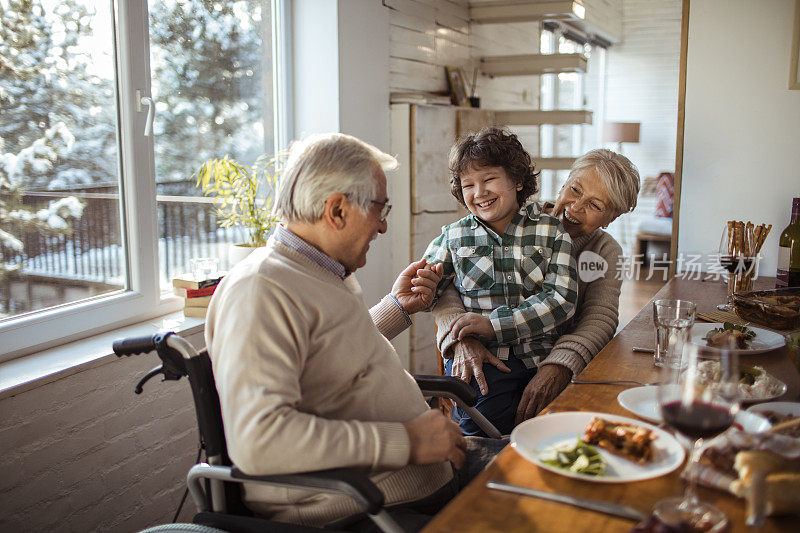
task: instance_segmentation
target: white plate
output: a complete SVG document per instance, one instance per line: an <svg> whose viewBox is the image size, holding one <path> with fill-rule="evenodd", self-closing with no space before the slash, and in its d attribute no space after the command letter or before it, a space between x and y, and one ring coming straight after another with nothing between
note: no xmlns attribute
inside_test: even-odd
<svg viewBox="0 0 800 533"><path fill-rule="evenodd" d="M786 342L784 336L774 332L756 327L746 326L757 334L748 349L738 349L733 351L745 355L753 355L767 352L784 346ZM706 341L702 338L712 329L724 327L722 323L695 323L692 328L691 333L691 342L701 346L706 346Z"/></svg>
<svg viewBox="0 0 800 533"><path fill-rule="evenodd" d="M510 443L523 457L544 469L569 477L582 480L607 483L636 481L655 478L673 471L682 464L685 452L683 448L675 438L665 431L637 420L606 413L586 412L564 412L539 416L528 420L519 425L511 432ZM545 464L539 458L541 453L561 445L574 443L583 435L584 429L594 416L613 421L627 422L651 429L659 437L653 442L654 450L654 459L643 466L621 457L610 453L598 446L594 446L606 462L606 473L601 476L594 476L572 472Z"/></svg>
<svg viewBox="0 0 800 533"><path fill-rule="evenodd" d="M663 422L657 402L657 386L646 386L628 389L620 393L617 397L618 402L622 407L636 415L652 422L659 423ZM745 411L738 411L733 422L741 426L743 430L752 433L759 433L765 431L771 427L769 421L763 417L750 412L752 408Z"/></svg>
<svg viewBox="0 0 800 533"><path fill-rule="evenodd" d="M766 403L762 403L754 405L748 408L747 411L754 413L760 413L764 411L771 411L783 415L796 417L800 416L800 403L796 402L770 402Z"/></svg>

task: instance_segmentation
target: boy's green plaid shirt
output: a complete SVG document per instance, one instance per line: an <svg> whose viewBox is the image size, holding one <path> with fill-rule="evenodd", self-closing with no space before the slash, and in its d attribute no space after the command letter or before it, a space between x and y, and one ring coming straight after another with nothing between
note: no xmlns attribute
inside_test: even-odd
<svg viewBox="0 0 800 533"><path fill-rule="evenodd" d="M487 343L488 348L501 359L507 360L511 351L531 369L543 358L547 356L558 337L556 327L573 316L577 295L577 269L570 238L557 218L542 213L538 204L532 203L521 208L514 217L503 235L499 236L472 214L442 229L442 234L430 243L424 257L430 262L444 263L444 275L437 289L437 298L453 279L467 311L488 316L495 330L497 340Z"/></svg>

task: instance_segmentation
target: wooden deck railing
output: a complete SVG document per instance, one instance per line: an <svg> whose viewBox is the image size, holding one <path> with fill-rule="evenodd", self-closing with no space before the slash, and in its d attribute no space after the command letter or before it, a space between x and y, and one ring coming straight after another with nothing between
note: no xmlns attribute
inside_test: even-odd
<svg viewBox="0 0 800 533"><path fill-rule="evenodd" d="M24 243L21 253L4 246L0 251L6 264L19 266L19 273L66 279L77 279L123 286L126 277L125 262L120 219L120 195L115 192L90 192L82 191L54 192L27 192L22 201L34 208L46 207L49 202L71 196L78 198L85 205L80 219L71 220L71 230L60 234L51 234L40 231L16 231L12 226L9 231ZM194 257L219 257L221 269L228 269L226 249L228 243L242 242L244 231L240 228L222 229L218 227L216 210L210 198L198 197L166 196L158 195L157 200L159 254L159 267L161 278L167 280L174 275L188 271L190 259Z"/></svg>

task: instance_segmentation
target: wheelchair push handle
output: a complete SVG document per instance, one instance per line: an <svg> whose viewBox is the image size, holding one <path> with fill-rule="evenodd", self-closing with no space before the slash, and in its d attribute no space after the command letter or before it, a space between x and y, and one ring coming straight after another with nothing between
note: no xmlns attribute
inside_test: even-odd
<svg viewBox="0 0 800 533"><path fill-rule="evenodd" d="M159 334L144 336L127 338L114 341L112 346L114 353L118 356L130 356L154 351L157 346L157 337L163 336Z"/></svg>
<svg viewBox="0 0 800 533"><path fill-rule="evenodd" d="M146 336L131 337L114 341L112 345L113 351L118 357L134 355L156 351L161 360L162 364L148 372L138 383L135 390L136 394L140 394L145 383L157 375L162 375L162 381L169 380L178 380L187 374L186 362L197 356L197 353L191 344L179 336L170 331Z"/></svg>

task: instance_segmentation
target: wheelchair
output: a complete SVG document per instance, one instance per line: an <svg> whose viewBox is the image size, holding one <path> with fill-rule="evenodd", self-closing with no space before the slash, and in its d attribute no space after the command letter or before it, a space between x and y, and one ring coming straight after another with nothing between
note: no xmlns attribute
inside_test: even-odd
<svg viewBox="0 0 800 533"><path fill-rule="evenodd" d="M232 463L228 454L219 401L210 359L206 350L197 352L190 343L173 332L167 332L148 336L123 339L113 342L113 350L118 357L156 352L162 363L139 380L133 392L140 395L146 382L157 375L162 375L162 381L188 378L195 406L201 447L205 454L205 460L191 467L187 475L188 490L198 510L190 524L174 524L158 526L144 530L149 533L165 532L292 533L330 532L331 530L278 522L254 515L243 503L241 491L244 482L331 493L343 494L353 499L367 516L385 533L399 533L403 531L385 510L383 495L362 469L346 468L278 475L252 476L245 474ZM461 380L445 376L419 376L414 377L426 398L441 397L453 400L472 417L487 434L495 438L501 437L499 431L474 408L477 396L473 389Z"/></svg>

